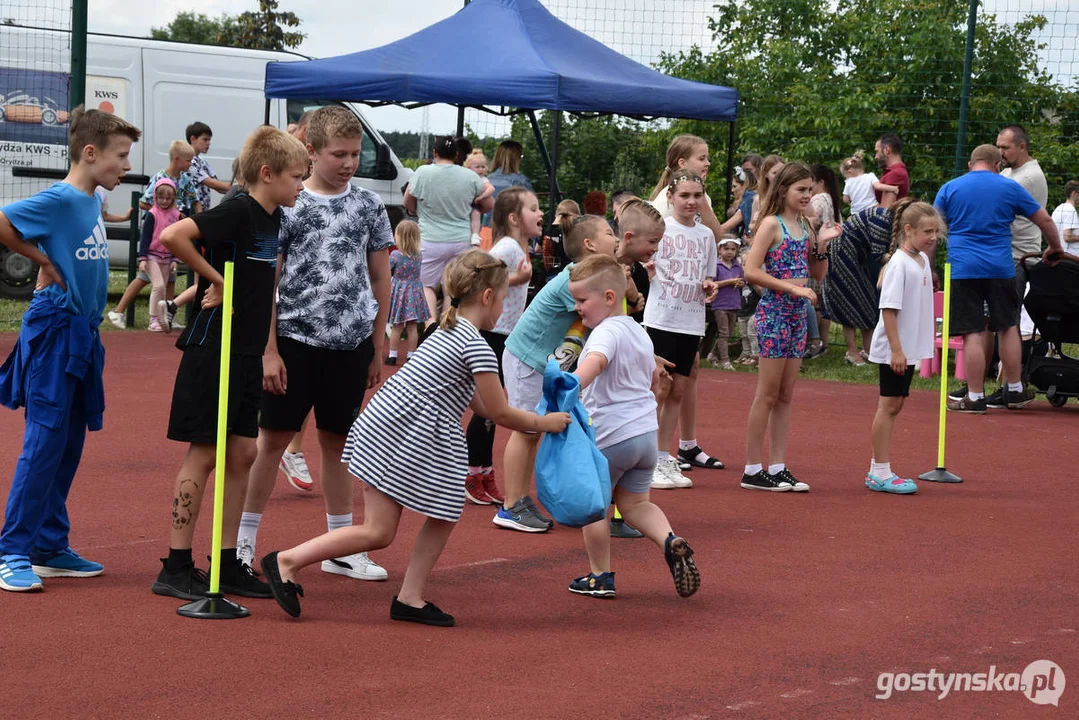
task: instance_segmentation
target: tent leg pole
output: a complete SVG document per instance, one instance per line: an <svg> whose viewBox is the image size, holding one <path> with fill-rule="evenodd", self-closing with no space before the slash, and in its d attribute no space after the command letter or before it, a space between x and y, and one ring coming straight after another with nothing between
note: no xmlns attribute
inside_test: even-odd
<svg viewBox="0 0 1079 720"><path fill-rule="evenodd" d="M264 125L270 125L271 98L267 98L265 102Z"/></svg>
<svg viewBox="0 0 1079 720"><path fill-rule="evenodd" d="M464 137L465 113L465 107L459 107L457 115L456 138Z"/></svg>
<svg viewBox="0 0 1079 720"><path fill-rule="evenodd" d="M555 111L552 133L551 162L551 167L549 177L549 187L551 188L550 203L553 216L556 207L561 201L560 189L557 182L557 172L559 165L560 137L562 122L562 111Z"/></svg>
<svg viewBox="0 0 1079 720"><path fill-rule="evenodd" d="M724 195L725 199L724 212L724 217L728 213L732 197L732 190L734 150L736 134L735 129L736 123L733 121L729 123L729 131L727 151L726 188Z"/></svg>
<svg viewBox="0 0 1079 720"><path fill-rule="evenodd" d="M529 110L527 114L536 140L538 149L545 166L550 182L550 194L552 214L558 202L554 199L560 195L557 183L556 170L552 162L538 122L534 111Z"/></svg>

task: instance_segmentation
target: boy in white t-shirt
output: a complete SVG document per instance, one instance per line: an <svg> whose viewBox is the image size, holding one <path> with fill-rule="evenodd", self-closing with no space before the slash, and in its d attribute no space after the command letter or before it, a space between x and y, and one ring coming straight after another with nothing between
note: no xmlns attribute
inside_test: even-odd
<svg viewBox="0 0 1079 720"><path fill-rule="evenodd" d="M1072 255L1079 256L1079 213L1076 208L1079 203L1079 180L1071 180L1065 184L1065 201L1055 208L1052 214L1052 220L1056 224L1062 245L1065 252Z"/></svg>
<svg viewBox="0 0 1079 720"><path fill-rule="evenodd" d="M932 268L926 252L932 248L941 232L942 222L935 208L927 203L915 202L900 210L893 221L903 227L903 238L900 248L893 247L891 259L887 261L881 273L880 318L873 334L869 361L880 365L880 399L872 427L873 460L864 483L871 491L910 495L918 490L913 480L901 478L890 469L890 446L895 420L908 396L915 364L934 355L934 324Z"/></svg>
<svg viewBox="0 0 1079 720"><path fill-rule="evenodd" d="M623 311L627 282L624 269L610 256L594 255L569 268L569 290L584 324L593 329L582 351L576 372L581 384L583 404L590 413L596 435L596 445L608 461L614 502L626 521L662 548L679 595L686 598L696 592L701 580L688 542L674 534L662 510L650 502L649 494L657 455L657 432L656 401L651 388L659 380L651 341L645 331ZM615 597L614 573L610 569L610 538L607 522L603 519L582 529L591 572L570 582L569 591L597 597Z"/></svg>
<svg viewBox="0 0 1079 720"><path fill-rule="evenodd" d="M841 164L841 172L846 179L842 192L844 202L850 203L850 211L851 215L876 206L877 202L875 192L889 192L898 194L899 187L880 182L874 173L865 173L862 151L858 151L855 155L844 160Z"/></svg>

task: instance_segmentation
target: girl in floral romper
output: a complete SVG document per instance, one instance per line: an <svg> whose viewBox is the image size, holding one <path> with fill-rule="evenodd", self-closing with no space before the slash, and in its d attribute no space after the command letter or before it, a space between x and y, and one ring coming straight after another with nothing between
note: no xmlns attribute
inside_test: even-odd
<svg viewBox="0 0 1079 720"><path fill-rule="evenodd" d="M812 196L813 176L809 168L800 162L784 166L762 202L761 220L745 263L745 281L764 288L755 315L760 354L758 384L747 425L747 463L741 484L742 488L775 491L809 491L809 485L796 479L784 463L793 392L806 346L806 303L817 304L816 294L805 285L810 276L820 280L827 272L827 244L841 233L841 227L834 222L821 228L819 235L811 231L804 214ZM764 435L771 424L771 463L765 468L762 462Z"/></svg>

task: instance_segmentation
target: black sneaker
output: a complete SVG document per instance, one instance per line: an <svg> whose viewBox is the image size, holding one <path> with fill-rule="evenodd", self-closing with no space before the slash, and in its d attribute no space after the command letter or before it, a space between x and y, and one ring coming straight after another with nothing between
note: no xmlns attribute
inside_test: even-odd
<svg viewBox="0 0 1079 720"><path fill-rule="evenodd" d="M786 468L772 476L778 482L790 485L790 489L795 492L808 492L810 487L807 483L800 481Z"/></svg>
<svg viewBox="0 0 1079 720"><path fill-rule="evenodd" d="M1001 387L1005 390L1004 398L1008 409L1021 409L1032 403L1036 397L1036 390L1029 384L1025 384L1022 391L1018 392L1013 392L1006 389L1006 385Z"/></svg>
<svg viewBox="0 0 1079 720"><path fill-rule="evenodd" d="M387 356L388 357L384 360L384 364L388 366L397 366L397 357L393 357Z"/></svg>
<svg viewBox="0 0 1079 720"><path fill-rule="evenodd" d="M686 540L671 533L666 539L664 552L665 558L673 577L676 590L680 597L688 597L694 594L700 587L700 574L693 558L693 551Z"/></svg>
<svg viewBox="0 0 1079 720"><path fill-rule="evenodd" d="M587 575L573 580L568 587L570 592L602 598L616 598L616 592L613 572L606 572L598 575L591 573Z"/></svg>
<svg viewBox="0 0 1079 720"><path fill-rule="evenodd" d="M993 393L985 397L986 407L994 409L1004 409L1008 407L1004 396L1005 394L1006 386L1003 385Z"/></svg>
<svg viewBox="0 0 1079 720"><path fill-rule="evenodd" d="M426 602L422 608L417 608L401 603L394 595L390 611L391 620L414 622L422 624L445 627L455 626L455 620L453 616L440 610L437 606L430 602Z"/></svg>
<svg viewBox="0 0 1079 720"><path fill-rule="evenodd" d="M969 393L969 388L967 384L963 384L959 388L948 393L948 397L957 400L967 396Z"/></svg>
<svg viewBox="0 0 1079 720"><path fill-rule="evenodd" d="M972 400L968 394L959 399L951 398L947 401L947 408L949 411L968 414L986 414L987 410L986 400L983 398L976 400Z"/></svg>
<svg viewBox="0 0 1079 720"><path fill-rule="evenodd" d="M610 522L610 537L624 539L636 539L643 538L644 534L621 519L612 519Z"/></svg>
<svg viewBox="0 0 1079 720"><path fill-rule="evenodd" d="M191 563L174 570L169 570L167 563L167 558L161 558L163 567L152 586L152 592L159 595L168 596L183 600L196 600L206 595L209 591L209 585L206 573L198 569Z"/></svg>
<svg viewBox="0 0 1079 720"><path fill-rule="evenodd" d="M301 584L282 580L277 560L279 552L275 551L265 556L260 563L269 582L272 594L278 605L292 617L298 617L301 611L299 597L303 597L304 593Z"/></svg>
<svg viewBox="0 0 1079 720"><path fill-rule="evenodd" d="M250 566L244 564L234 558L223 560L221 564L219 584L222 593L236 595L251 598L266 599L274 597L271 587L265 582L259 580Z"/></svg>
<svg viewBox="0 0 1079 720"><path fill-rule="evenodd" d="M792 487L787 481L781 481L777 478L769 474L766 470L762 469L754 475L749 475L744 473L741 482L741 487L747 489L753 489L777 492L791 491Z"/></svg>

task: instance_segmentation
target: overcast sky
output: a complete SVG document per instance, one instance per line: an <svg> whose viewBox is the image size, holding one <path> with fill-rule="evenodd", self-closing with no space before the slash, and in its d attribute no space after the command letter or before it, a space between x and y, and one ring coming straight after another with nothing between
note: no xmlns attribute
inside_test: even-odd
<svg viewBox="0 0 1079 720"><path fill-rule="evenodd" d="M564 21L626 55L648 65L664 50L675 51L710 42L706 21L715 0L542 0L545 6ZM396 41L460 10L464 0L282 0L279 9L296 12L302 20L301 30L308 35L299 51L311 56L324 57L359 51ZM985 0L986 11L999 13L1002 20L1016 21L1020 11L1052 11L1053 26L1046 33L1052 47L1046 54L1054 72L1077 72L1079 35L1079 3L1074 0ZM191 0L152 0L138 4L135 13L130 0L89 0L89 30L135 36L147 36L152 26L165 26L180 11L193 9ZM393 108L364 109L379 129L419 130L423 112ZM256 8L256 0L202 0L195 5L197 11L214 17L223 13L234 15ZM456 109L434 105L430 112L430 130L437 133L451 131L456 121ZM462 51L482 55L486 37L461 38ZM469 112L469 122L491 132L493 124L484 113ZM40 0L44 4L54 4L59 0Z"/></svg>

